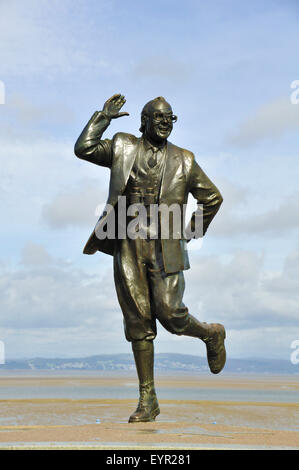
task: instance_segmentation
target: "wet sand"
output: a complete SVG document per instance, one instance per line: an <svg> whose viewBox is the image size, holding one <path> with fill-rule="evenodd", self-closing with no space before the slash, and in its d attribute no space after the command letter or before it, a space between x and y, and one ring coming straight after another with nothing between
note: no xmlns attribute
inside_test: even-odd
<svg viewBox="0 0 299 470"><path fill-rule="evenodd" d="M183 388L190 388L188 387L231 389L277 390L285 388L299 391L299 375L272 376L262 375L214 375L210 374L193 376L181 374L174 376L160 373L156 375L156 386L163 386ZM116 375L110 372L100 372L96 374L87 373L55 374L54 375L47 371L34 373L35 372L24 372L18 373L1 371L0 378L0 391L2 386L45 386L61 386L73 384L77 386L85 386L89 385L102 387L109 386L125 386L129 383L137 386L137 382L135 373L127 374L121 374Z"/></svg>
<svg viewBox="0 0 299 470"><path fill-rule="evenodd" d="M235 449L239 448L258 449L284 449L299 448L299 404L293 403L237 402L192 400L159 400L161 413L153 423L128 424L127 419L137 406L137 394L136 400L128 399L20 399L0 400L0 448L58 448L113 449L161 449L188 448L193 449L214 448ZM209 376L187 377L157 377L157 385L172 387L242 388L257 390L298 390L299 402L299 376L279 377L228 377L223 375L222 377ZM2 385L11 386L61 386L72 383L77 385L117 386L135 383L135 377L106 377L96 376L60 377L52 376L34 377L2 376L0 380L0 390Z"/></svg>

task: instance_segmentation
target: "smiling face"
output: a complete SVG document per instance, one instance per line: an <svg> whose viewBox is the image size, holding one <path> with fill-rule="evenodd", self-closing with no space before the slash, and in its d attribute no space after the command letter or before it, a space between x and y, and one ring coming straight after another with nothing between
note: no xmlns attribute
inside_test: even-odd
<svg viewBox="0 0 299 470"><path fill-rule="evenodd" d="M143 121L144 123L144 132L145 136L148 140L161 145L169 136L173 128L172 115L172 109L170 105L164 100L154 100L146 110L146 114Z"/></svg>

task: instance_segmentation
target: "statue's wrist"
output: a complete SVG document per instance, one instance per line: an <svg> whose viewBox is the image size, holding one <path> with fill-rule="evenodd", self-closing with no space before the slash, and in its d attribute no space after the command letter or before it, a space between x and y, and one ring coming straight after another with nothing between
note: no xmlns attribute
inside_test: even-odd
<svg viewBox="0 0 299 470"><path fill-rule="evenodd" d="M104 118L108 121L110 122L112 118L108 115L105 113L106 112L102 110L101 113L103 117Z"/></svg>

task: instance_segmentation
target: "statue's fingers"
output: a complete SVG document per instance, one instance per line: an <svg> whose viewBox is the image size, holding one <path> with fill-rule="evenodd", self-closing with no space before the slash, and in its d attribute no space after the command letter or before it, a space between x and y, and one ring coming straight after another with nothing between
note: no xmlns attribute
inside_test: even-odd
<svg viewBox="0 0 299 470"><path fill-rule="evenodd" d="M122 106L124 103L124 96L122 95L121 94L115 102L116 105L118 106Z"/></svg>
<svg viewBox="0 0 299 470"><path fill-rule="evenodd" d="M124 98L122 101L121 99L118 103L119 108L122 108L126 102L126 101Z"/></svg>
<svg viewBox="0 0 299 470"><path fill-rule="evenodd" d="M121 95L120 93L116 94L115 94L109 98L106 102L106 103L110 103L114 101L118 100Z"/></svg>

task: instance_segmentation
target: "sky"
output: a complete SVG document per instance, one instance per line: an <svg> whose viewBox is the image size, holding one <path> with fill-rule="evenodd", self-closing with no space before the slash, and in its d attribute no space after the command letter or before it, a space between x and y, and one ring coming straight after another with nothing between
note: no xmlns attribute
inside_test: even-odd
<svg viewBox="0 0 299 470"><path fill-rule="evenodd" d="M83 255L82 250L97 220L101 206L106 200L109 183L109 170L77 159L73 151L75 141L94 111L101 110L105 100L116 93L124 94L127 101L123 109L131 115L113 121L104 136L108 139L121 130L139 136L140 113L144 104L157 96L164 96L178 117L169 141L193 152L198 163L221 191L224 201L201 244L194 241L189 253L191 269L185 272L186 287L184 301L192 315L203 321L224 323L227 331L227 358L261 357L290 360L292 342L299 339L299 104L292 83L299 79L298 56L299 6L296 0L273 0L242 2L235 0L154 0L150 2L110 0L0 0L0 150L1 168L0 191L1 218L0 271L0 341L4 342L6 358L53 357L72 357L131 352L130 344L124 339L122 315L117 299L113 280L112 257L101 253L90 256ZM172 335L159 325L155 352L172 352L205 356L205 345L197 339Z"/></svg>

